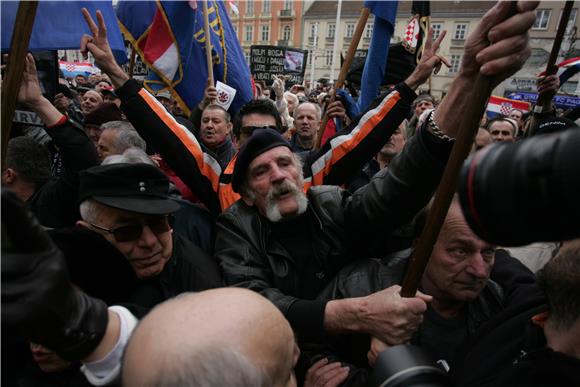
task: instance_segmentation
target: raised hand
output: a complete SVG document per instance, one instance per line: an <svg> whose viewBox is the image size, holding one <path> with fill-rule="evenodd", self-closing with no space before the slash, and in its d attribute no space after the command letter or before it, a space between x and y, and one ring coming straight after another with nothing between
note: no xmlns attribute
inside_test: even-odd
<svg viewBox="0 0 580 387"><path fill-rule="evenodd" d="M83 7L82 12L92 36L85 34L81 37L80 51L86 59L89 51L92 54L95 60L96 65L104 72L108 75L115 88L122 86L129 78L129 77L116 62L109 44L107 37L107 30L102 13L98 9L96 15L98 26L94 21L87 9Z"/></svg>
<svg viewBox="0 0 580 387"><path fill-rule="evenodd" d="M500 1L486 13L474 31L469 36L466 42L461 70L461 74L472 78L479 73L489 76L493 76L493 85L496 85L519 69L530 55L528 32L535 20L534 10L540 2L518 2L514 8L512 2L504 2Z"/></svg>
<svg viewBox="0 0 580 387"><path fill-rule="evenodd" d="M426 82L432 73L437 74L442 64L445 64L448 68L452 66L449 61L443 56L438 53L442 41L446 35L446 30L442 31L438 38L433 42L433 30L430 28L426 38L425 47L420 61L414 71L405 82L410 87L414 89L425 82Z"/></svg>
<svg viewBox="0 0 580 387"><path fill-rule="evenodd" d="M34 59L32 54L28 53L25 59L23 77L17 98L18 102L29 105L37 105L43 97L39 82Z"/></svg>

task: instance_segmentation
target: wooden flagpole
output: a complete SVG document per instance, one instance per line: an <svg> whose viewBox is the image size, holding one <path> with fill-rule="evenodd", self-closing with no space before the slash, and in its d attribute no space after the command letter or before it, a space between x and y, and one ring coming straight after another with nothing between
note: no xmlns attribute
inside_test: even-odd
<svg viewBox="0 0 580 387"><path fill-rule="evenodd" d="M36 12L38 5L38 1L21 1L18 7L14 25L6 74L3 80L1 92L2 101L1 108L1 129L2 133L1 137L2 147L1 161L3 169L8 142L10 135L12 122L17 100L17 96L23 77L23 70L35 17Z"/></svg>
<svg viewBox="0 0 580 387"><path fill-rule="evenodd" d="M136 60L136 50L134 46L132 46L130 60L128 69L128 73L129 77L132 77L133 75L135 62Z"/></svg>
<svg viewBox="0 0 580 387"><path fill-rule="evenodd" d="M474 94L470 97L471 102L466 111L462 112L463 118L459 127L459 131L441 180L435 195L433 205L427 216L426 222L419 239L419 242L413 252L410 265L403 280L401 292L402 297L414 297L419 286L441 228L456 190L459 172L465 159L468 155L479 126L480 119L484 112L490 95L492 91L492 78L479 74L473 86ZM512 15L516 12L517 2L512 1Z"/></svg>
<svg viewBox="0 0 580 387"><path fill-rule="evenodd" d="M369 8L362 8L360 16L345 59L343 63L337 80L334 86L334 90L328 103L329 104L335 101L336 90L343 87L344 82L360 40L370 13ZM322 137L325 128L328 122L326 117L319 128L315 145L315 149L319 149L321 145Z"/></svg>
<svg viewBox="0 0 580 387"><path fill-rule="evenodd" d="M212 86L214 86L213 65L212 55L211 48L211 39L209 22L208 11L208 3L207 5L208 0L202 0L203 5L204 27L204 31L206 42L205 50L208 74L208 78Z"/></svg>
<svg viewBox="0 0 580 387"><path fill-rule="evenodd" d="M557 59L563 39L566 27L568 23L574 1L566 1L564 9L562 13L556 35L545 71L546 76L555 74L557 72L558 68L555 63ZM536 107L542 112L549 108L555 93L539 93L536 103ZM536 128L538 124L538 117L532 114L530 125L528 131L533 132ZM526 133L529 135L532 133Z"/></svg>

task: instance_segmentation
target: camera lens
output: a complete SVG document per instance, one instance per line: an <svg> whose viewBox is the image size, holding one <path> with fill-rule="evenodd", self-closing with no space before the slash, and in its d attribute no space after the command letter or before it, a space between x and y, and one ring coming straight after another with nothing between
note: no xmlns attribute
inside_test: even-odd
<svg viewBox="0 0 580 387"><path fill-rule="evenodd" d="M435 364L435 362L420 349L411 345L400 345L388 349L380 354L375 365L371 378L371 386L384 387L435 387L452 386L445 372Z"/></svg>

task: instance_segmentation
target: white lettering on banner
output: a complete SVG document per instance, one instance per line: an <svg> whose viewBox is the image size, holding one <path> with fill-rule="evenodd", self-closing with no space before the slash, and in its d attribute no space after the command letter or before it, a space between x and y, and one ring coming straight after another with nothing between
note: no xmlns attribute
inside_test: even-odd
<svg viewBox="0 0 580 387"><path fill-rule="evenodd" d="M41 119L40 119L36 113L30 111L20 110L15 110L15 113L13 118L13 122L31 125L36 126L44 126L44 124Z"/></svg>

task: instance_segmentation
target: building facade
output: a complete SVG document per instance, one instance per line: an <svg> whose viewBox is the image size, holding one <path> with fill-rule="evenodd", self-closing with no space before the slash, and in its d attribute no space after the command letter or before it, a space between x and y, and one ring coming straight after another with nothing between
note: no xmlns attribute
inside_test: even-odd
<svg viewBox="0 0 580 387"><path fill-rule="evenodd" d="M301 18L303 11L303 2L298 0L285 0L281 1L263 0L246 0L236 2L238 10L238 15L230 9L229 16L240 43L243 49L246 60L249 64L249 53L251 45L268 45L301 48Z"/></svg>
<svg viewBox="0 0 580 387"><path fill-rule="evenodd" d="M343 1L339 25L335 23L337 7L336 2L314 1L305 10L303 18L302 37L303 47L311 52L305 78L310 80L312 67L310 60L314 60L314 79L330 78L333 53L334 34L339 34L339 50L345 55L350 44L363 5L363 1ZM432 1L431 6L431 24L436 39L444 29L448 33L441 46L440 53L449 59L452 65L450 69L442 68L439 74L432 77L430 83L422 86L422 90L431 89L431 94L440 99L448 90L461 65L465 41L469 35L478 25L482 17L495 3L487 1ZM505 95L512 91L535 91L535 82L538 73L545 69L565 1L542 1L538 7L536 23L530 32L530 43L532 54L523 69L497 87L492 94ZM578 7L574 7L557 63L568 57L580 56L579 48L576 42L576 32L579 26L579 22L576 16ZM405 33L408 22L411 17L411 1L400 1L399 5L392 42L400 42ZM372 35L373 18L371 14L366 24L358 49L368 49ZM561 88L561 92L579 93L578 74ZM336 78L340 69L340 63L334 62L334 73Z"/></svg>

